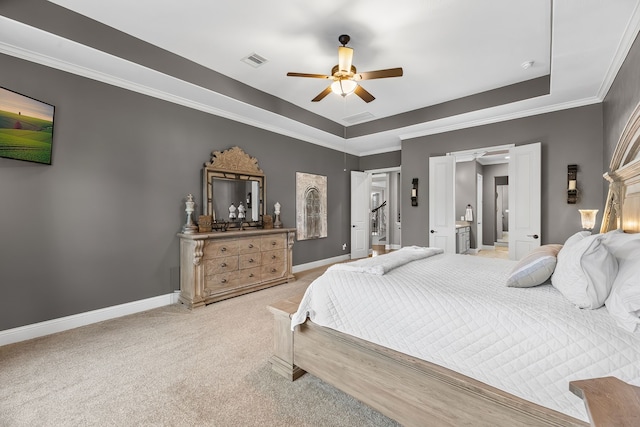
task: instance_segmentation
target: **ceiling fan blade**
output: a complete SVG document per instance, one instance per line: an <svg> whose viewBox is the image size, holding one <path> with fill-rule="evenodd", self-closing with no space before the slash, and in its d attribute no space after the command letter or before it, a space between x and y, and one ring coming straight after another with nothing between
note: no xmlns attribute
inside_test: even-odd
<svg viewBox="0 0 640 427"><path fill-rule="evenodd" d="M357 95L366 102L368 103L374 100L376 98L358 84L354 92Z"/></svg>
<svg viewBox="0 0 640 427"><path fill-rule="evenodd" d="M348 73L350 72L352 63L353 55L353 49L345 46L339 46L338 49L338 69L343 72Z"/></svg>
<svg viewBox="0 0 640 427"><path fill-rule="evenodd" d="M332 92L331 87L332 86L329 86L319 94L313 99L312 98L312 102L317 102L321 100L325 97L330 93Z"/></svg>
<svg viewBox="0 0 640 427"><path fill-rule="evenodd" d="M327 79L332 78L332 76L325 75L321 74L298 73L293 72L289 72L288 71L287 76L300 77L316 78L320 78Z"/></svg>
<svg viewBox="0 0 640 427"><path fill-rule="evenodd" d="M380 70L366 72L362 72L354 75L354 80L358 81L361 80L367 80L383 78L396 77L401 77L403 74L403 69L400 67L395 68Z"/></svg>

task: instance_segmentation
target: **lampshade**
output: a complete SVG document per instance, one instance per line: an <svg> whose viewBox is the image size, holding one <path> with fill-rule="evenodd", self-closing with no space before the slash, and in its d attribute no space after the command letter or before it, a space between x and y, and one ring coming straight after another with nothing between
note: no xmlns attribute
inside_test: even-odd
<svg viewBox="0 0 640 427"><path fill-rule="evenodd" d="M357 84L355 81L347 79L340 79L331 84L331 90L335 93L344 97L354 92L357 86Z"/></svg>
<svg viewBox="0 0 640 427"><path fill-rule="evenodd" d="M583 229L590 230L594 228L597 214L599 210L597 209L579 209L581 217L581 221Z"/></svg>

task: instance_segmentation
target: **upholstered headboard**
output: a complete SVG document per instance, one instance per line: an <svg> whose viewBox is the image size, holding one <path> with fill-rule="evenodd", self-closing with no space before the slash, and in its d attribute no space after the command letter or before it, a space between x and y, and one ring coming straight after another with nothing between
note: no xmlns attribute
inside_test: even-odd
<svg viewBox="0 0 640 427"><path fill-rule="evenodd" d="M601 229L601 233L620 228L627 232L640 232L640 103L631 116L623 132L615 150L610 165L610 171L604 174L604 178L609 182L609 189L604 211Z"/></svg>

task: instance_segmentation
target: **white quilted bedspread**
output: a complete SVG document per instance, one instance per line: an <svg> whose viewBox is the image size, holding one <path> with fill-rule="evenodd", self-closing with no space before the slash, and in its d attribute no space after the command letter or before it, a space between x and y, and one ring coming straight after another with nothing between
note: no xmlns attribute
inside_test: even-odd
<svg viewBox="0 0 640 427"><path fill-rule="evenodd" d="M414 261L381 275L347 271L328 271L310 285L292 322L292 328L309 318L316 324L334 329L446 367L525 399L583 420L588 420L582 401L569 391L569 381L612 375L640 387L640 334L632 334L617 327L605 308L594 310L578 310L549 284L531 288L509 288L505 286L508 274L515 265L514 261L445 254Z"/></svg>

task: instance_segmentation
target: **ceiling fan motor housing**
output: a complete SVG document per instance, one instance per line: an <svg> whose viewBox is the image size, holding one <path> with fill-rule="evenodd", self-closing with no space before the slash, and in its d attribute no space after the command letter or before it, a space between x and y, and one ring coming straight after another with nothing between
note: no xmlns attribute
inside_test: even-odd
<svg viewBox="0 0 640 427"><path fill-rule="evenodd" d="M352 65L350 68L351 68L350 73L346 73L339 70L339 65L335 65L332 69L331 71L331 75L337 78L343 77L347 77L347 78L351 77L356 74L356 67Z"/></svg>

